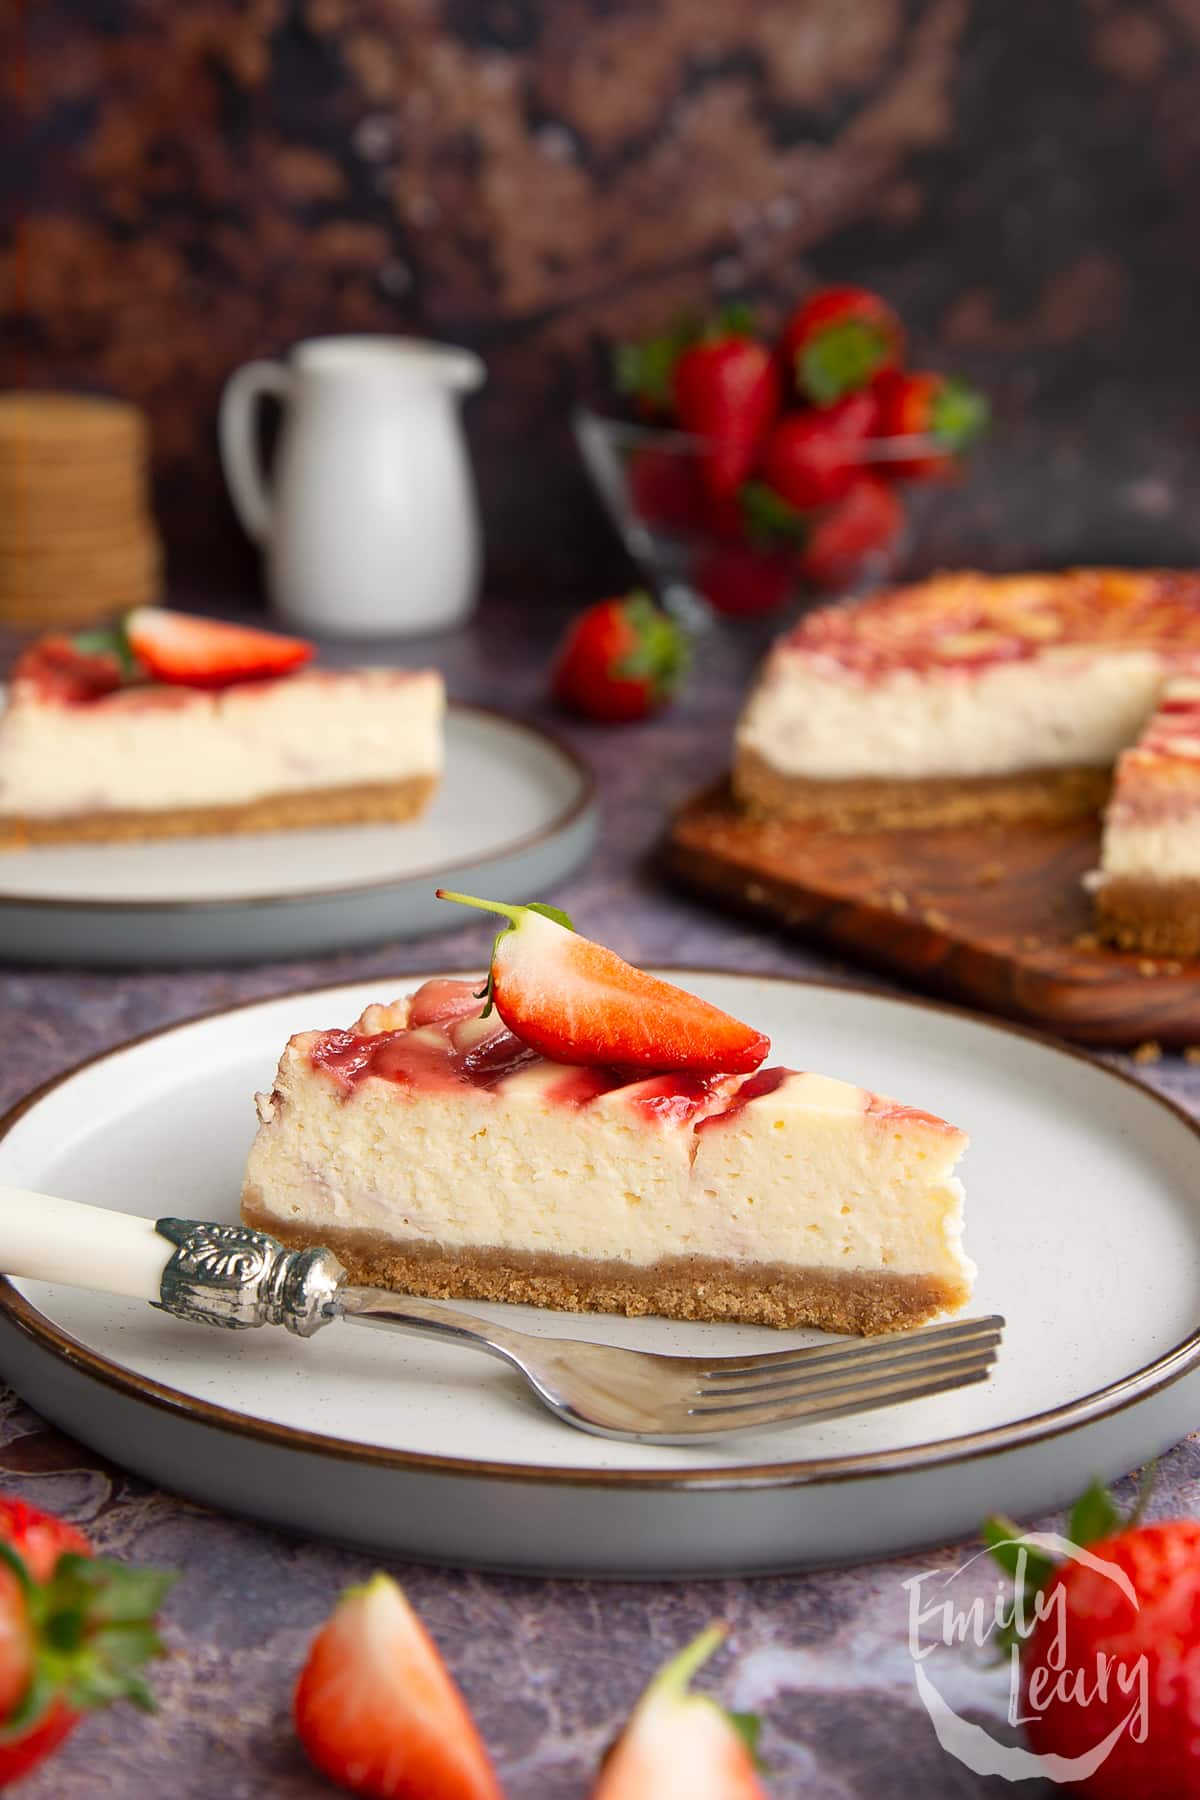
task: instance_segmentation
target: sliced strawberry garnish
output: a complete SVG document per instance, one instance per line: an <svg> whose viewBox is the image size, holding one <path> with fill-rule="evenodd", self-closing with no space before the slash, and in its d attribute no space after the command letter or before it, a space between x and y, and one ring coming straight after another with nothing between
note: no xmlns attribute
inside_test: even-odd
<svg viewBox="0 0 1200 1800"><path fill-rule="evenodd" d="M656 1675L638 1703L626 1727L604 1764L590 1800L766 1800L766 1791L757 1776L754 1745L758 1721L726 1713L713 1699L687 1691L690 1679L724 1639L724 1628L715 1625L700 1635Z"/></svg>
<svg viewBox="0 0 1200 1800"><path fill-rule="evenodd" d="M116 650L97 640L96 647L89 647L83 638L78 639L56 634L41 638L28 647L17 660L12 671L12 683L27 689L43 701L54 701L64 704L85 704L117 690L123 683L122 663Z"/></svg>
<svg viewBox="0 0 1200 1800"><path fill-rule="evenodd" d="M327 1777L352 1792L382 1800L503 1800L502 1792L476 1727L433 1642L397 1584L384 1574L376 1574L365 1586L348 1589L312 1643L294 1695L294 1716L299 1737L309 1758Z"/></svg>
<svg viewBox="0 0 1200 1800"><path fill-rule="evenodd" d="M634 968L612 951L577 934L565 913L536 904L515 907L438 889L438 897L501 915L512 922L496 936L484 1015L493 1005L512 1033L553 1061L587 1066L616 1065L632 1069L687 1070L698 1073L749 1073L760 1065L769 1049L770 1039L694 995Z"/></svg>
<svg viewBox="0 0 1200 1800"><path fill-rule="evenodd" d="M136 609L126 616L125 631L130 647L151 676L160 682L206 688L220 688L244 680L280 676L311 660L313 646L304 640L149 606Z"/></svg>

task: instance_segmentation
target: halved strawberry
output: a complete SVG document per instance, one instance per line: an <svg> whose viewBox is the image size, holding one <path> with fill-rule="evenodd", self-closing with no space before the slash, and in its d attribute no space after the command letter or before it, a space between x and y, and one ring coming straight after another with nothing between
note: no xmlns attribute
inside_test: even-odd
<svg viewBox="0 0 1200 1800"><path fill-rule="evenodd" d="M713 1699L687 1691L690 1679L724 1639L725 1629L717 1624L701 1634L658 1673L643 1694L626 1727L602 1767L590 1800L766 1800L766 1792L757 1775L754 1748L757 1720L727 1713Z"/></svg>
<svg viewBox="0 0 1200 1800"><path fill-rule="evenodd" d="M215 621L147 605L130 611L123 624L129 645L154 679L165 683L217 689L244 680L279 676L311 660L314 647L306 641L252 628Z"/></svg>
<svg viewBox="0 0 1200 1800"><path fill-rule="evenodd" d="M633 967L612 951L577 934L568 916L553 907L497 903L439 889L437 897L501 915L512 922L498 934L494 944L484 1017L494 1004L503 1021L523 1042L555 1061L586 1066L606 1065L651 1070L686 1070L698 1073L750 1073L762 1063L771 1040L698 997Z"/></svg>
<svg viewBox="0 0 1200 1800"><path fill-rule="evenodd" d="M396 1582L379 1572L366 1585L349 1589L312 1643L295 1691L293 1707L297 1731L308 1757L330 1779L354 1793L380 1800L503 1800L502 1791L476 1727L433 1642Z"/></svg>

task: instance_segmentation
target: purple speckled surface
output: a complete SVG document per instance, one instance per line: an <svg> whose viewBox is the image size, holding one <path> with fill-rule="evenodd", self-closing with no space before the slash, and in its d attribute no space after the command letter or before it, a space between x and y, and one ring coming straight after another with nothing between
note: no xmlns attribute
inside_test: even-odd
<svg viewBox="0 0 1200 1800"><path fill-rule="evenodd" d="M949 1552L793 1578L668 1585L541 1581L395 1566L468 1696L512 1800L582 1800L603 1749L657 1662L714 1616L731 1625L731 1650L715 1665L708 1684L729 1703L763 1711L771 1793L817 1800L861 1800L877 1794L938 1800L1013 1792L1005 1781L978 1778L942 1752L916 1697L906 1639L905 1576L961 1557ZM0 1403L0 1486L79 1522L103 1551L183 1571L166 1611L169 1655L154 1675L161 1710L150 1720L125 1708L85 1722L62 1752L21 1790L32 1799L231 1800L268 1795L293 1800L330 1791L306 1766L289 1727L289 1694L307 1639L341 1588L370 1572L370 1559L211 1512L134 1480L51 1429L10 1396ZM429 646L459 698L489 700L568 735L598 771L603 814L601 849L554 897L590 931L635 958L853 979L853 973L786 939L706 912L659 887L647 863L668 808L723 762L736 701L759 648L752 636L709 643L685 700L661 723L619 731L567 726L544 706L542 666L555 627L494 606L474 630ZM147 1029L234 1002L325 981L378 977L383 992L407 972L482 956L486 925L415 943L301 964L117 974L21 969L0 974L0 1106L79 1059ZM1200 1447L1190 1439L1163 1461L1152 1507L1156 1514L1200 1511ZM953 1696L958 1707L1004 1734L1002 1694L993 1675L963 1659ZM1200 1069L1170 1057L1134 1073L1200 1109ZM427 647L378 645L380 660L417 660Z"/></svg>

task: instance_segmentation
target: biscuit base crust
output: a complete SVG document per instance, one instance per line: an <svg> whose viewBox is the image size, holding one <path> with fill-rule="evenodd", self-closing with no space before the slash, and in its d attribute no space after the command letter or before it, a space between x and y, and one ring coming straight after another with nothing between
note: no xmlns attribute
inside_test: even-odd
<svg viewBox="0 0 1200 1800"><path fill-rule="evenodd" d="M1111 771L1088 766L1025 772L1008 776L966 778L817 780L783 774L756 751L738 751L733 776L733 792L740 805L753 814L839 832L967 826L979 823L1064 822L1093 814L1106 804L1111 784Z"/></svg>
<svg viewBox="0 0 1200 1800"><path fill-rule="evenodd" d="M434 1298L500 1301L572 1312L604 1312L688 1320L725 1321L792 1329L808 1327L836 1333L871 1335L919 1325L937 1314L963 1306L970 1295L966 1284L931 1275L898 1274L885 1270L842 1270L774 1264L745 1265L712 1258L674 1257L646 1266L492 1247L463 1249L394 1239L379 1232L290 1226L265 1209L259 1196L249 1192L243 1199L243 1221L295 1248L321 1244L336 1252L354 1283Z"/></svg>
<svg viewBox="0 0 1200 1800"><path fill-rule="evenodd" d="M1096 890L1095 901L1097 933L1104 942L1123 950L1190 960L1200 956L1200 880L1157 881L1135 877L1110 877Z"/></svg>
<svg viewBox="0 0 1200 1800"><path fill-rule="evenodd" d="M430 772L391 782L353 784L334 788L264 796L245 803L163 809L97 811L49 818L0 815L0 850L73 843L131 842L167 838L262 832L374 822L404 822L423 812L438 784L439 776Z"/></svg>

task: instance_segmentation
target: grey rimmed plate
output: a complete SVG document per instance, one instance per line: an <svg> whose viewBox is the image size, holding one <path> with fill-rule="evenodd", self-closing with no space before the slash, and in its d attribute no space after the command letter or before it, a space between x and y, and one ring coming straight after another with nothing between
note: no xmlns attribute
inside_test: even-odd
<svg viewBox="0 0 1200 1800"><path fill-rule="evenodd" d="M576 1433L553 1420L498 1363L443 1345L333 1327L305 1344L278 1332L232 1334L183 1325L144 1306L31 1283L0 1283L0 1372L45 1416L139 1474L221 1508L408 1557L542 1572L637 1576L758 1572L856 1560L969 1535L991 1509L1029 1518L1073 1497L1095 1473L1110 1478L1164 1450L1200 1420L1200 1160L1195 1123L1131 1079L1033 1035L936 1005L783 979L673 970L672 977L772 1033L775 1059L848 1078L944 1114L973 1134L965 1166L968 1247L981 1268L974 1308L1008 1317L1003 1353L989 1384L874 1415L679 1448L624 1445ZM243 1159L254 1131L253 1089L269 1084L280 1048L291 1031L344 1023L392 983L329 988L244 1007L151 1035L62 1076L17 1108L0 1127L0 1180L142 1214L234 1218ZM688 1353L778 1348L789 1339L765 1330L481 1307L535 1330Z"/></svg>
<svg viewBox="0 0 1200 1800"><path fill-rule="evenodd" d="M74 847L48 847L0 853L0 958L22 962L64 962L91 966L223 963L318 955L452 928L451 911L433 899L438 882L506 896L543 892L578 866L596 841L597 811L591 774L576 755L533 726L485 709L453 704L447 710L445 776L427 812L414 822Z"/></svg>

